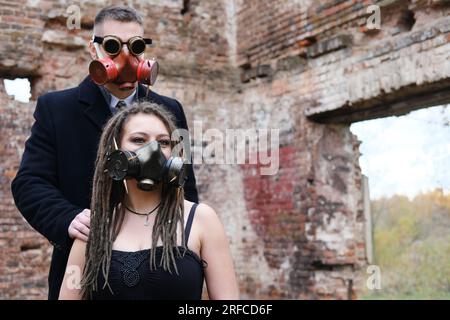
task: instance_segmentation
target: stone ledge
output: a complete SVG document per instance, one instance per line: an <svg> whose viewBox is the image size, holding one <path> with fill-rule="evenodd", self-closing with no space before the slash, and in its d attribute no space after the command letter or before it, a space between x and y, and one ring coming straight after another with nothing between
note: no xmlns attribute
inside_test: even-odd
<svg viewBox="0 0 450 320"><path fill-rule="evenodd" d="M79 49L87 47L87 42L80 37L76 36L68 36L67 32L51 30L43 32L42 38L42 42L55 45L61 46L70 49Z"/></svg>

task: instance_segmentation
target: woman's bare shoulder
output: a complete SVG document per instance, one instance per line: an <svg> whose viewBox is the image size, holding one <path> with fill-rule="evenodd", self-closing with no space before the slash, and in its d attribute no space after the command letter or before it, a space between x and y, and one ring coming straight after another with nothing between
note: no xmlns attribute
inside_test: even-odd
<svg viewBox="0 0 450 320"><path fill-rule="evenodd" d="M198 218L201 223L207 226L210 226L221 222L215 210L209 205L205 203L200 203L197 207L196 211L196 215L198 215Z"/></svg>
<svg viewBox="0 0 450 320"><path fill-rule="evenodd" d="M205 224L208 225L212 223L214 224L218 222L219 218L215 210L209 205L205 203L199 203L195 211L195 220L201 223L201 224ZM190 211L190 210L195 203L185 200L185 211L188 215Z"/></svg>

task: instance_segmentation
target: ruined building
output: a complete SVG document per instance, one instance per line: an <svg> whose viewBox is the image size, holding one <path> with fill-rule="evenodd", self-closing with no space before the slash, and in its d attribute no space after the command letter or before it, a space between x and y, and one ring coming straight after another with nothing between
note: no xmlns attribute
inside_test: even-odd
<svg viewBox="0 0 450 320"><path fill-rule="evenodd" d="M201 119L203 132L213 127L224 133L228 129L279 129L279 169L276 175L260 175L258 169L266 164L235 164L195 165L201 200L212 205L221 217L230 240L242 298L273 299L343 299L356 298L365 281L364 276L370 253L366 248L367 236L361 169L358 164L359 141L348 129L352 122L386 116L404 114L412 110L450 101L450 5L448 0L361 1L345 0L288 0L284 1L242 0L201 1L197 0L126 0L145 17L146 35L153 38L155 44L150 53L161 63L161 74L153 89L157 92L176 98L183 104L191 130ZM2 0L0 11L0 298L42 299L46 297L47 275L51 250L49 243L26 224L15 207L10 190L33 119L32 115L37 97L45 92L76 86L86 75L90 58L87 49L96 12L105 5L105 1ZM15 101L4 92L3 79L29 78L33 97L28 104ZM73 26L77 11L81 18L79 28ZM381 18L381 25L376 26L377 13Z"/></svg>

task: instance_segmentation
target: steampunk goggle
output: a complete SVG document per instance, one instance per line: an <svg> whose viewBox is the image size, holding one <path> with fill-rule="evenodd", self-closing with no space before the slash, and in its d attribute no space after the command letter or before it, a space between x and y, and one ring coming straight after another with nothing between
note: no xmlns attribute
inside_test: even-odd
<svg viewBox="0 0 450 320"><path fill-rule="evenodd" d="M122 49L123 45L126 44L129 50L133 55L138 56L145 52L146 46L152 44L152 39L148 38L143 38L139 36L132 37L126 42L121 41L121 39L115 36L109 35L104 37L94 36L93 42L101 45L107 54L111 56L115 56L119 54Z"/></svg>

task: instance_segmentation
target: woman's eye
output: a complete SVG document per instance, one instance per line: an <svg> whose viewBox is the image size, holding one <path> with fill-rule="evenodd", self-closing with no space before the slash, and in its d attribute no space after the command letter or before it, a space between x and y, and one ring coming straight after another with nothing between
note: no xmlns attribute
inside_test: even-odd
<svg viewBox="0 0 450 320"><path fill-rule="evenodd" d="M135 137L131 139L131 142L136 143L144 143L145 141L145 139L139 137Z"/></svg>
<svg viewBox="0 0 450 320"><path fill-rule="evenodd" d="M162 147L166 147L170 146L170 140L158 140L158 142L161 146Z"/></svg>

